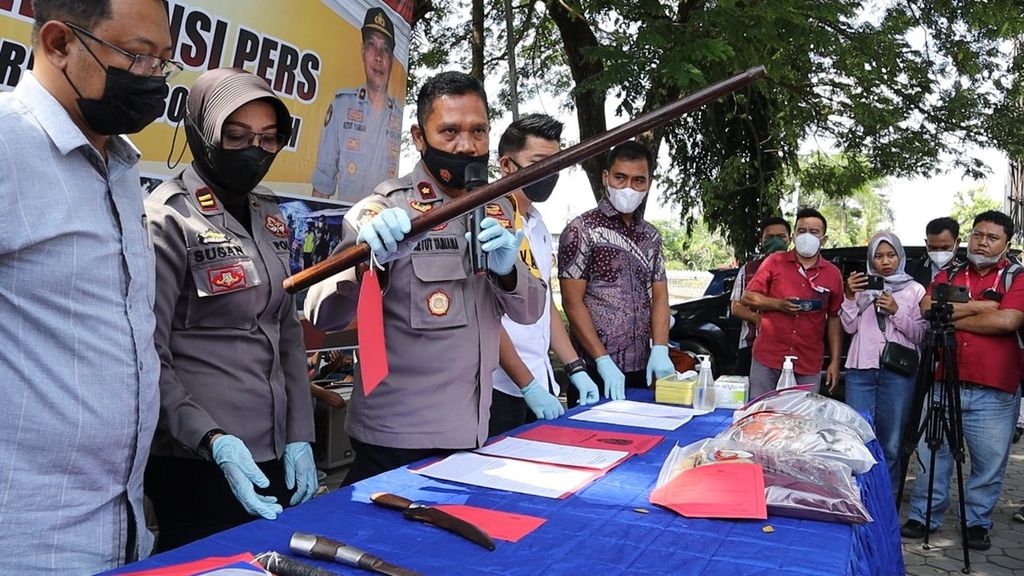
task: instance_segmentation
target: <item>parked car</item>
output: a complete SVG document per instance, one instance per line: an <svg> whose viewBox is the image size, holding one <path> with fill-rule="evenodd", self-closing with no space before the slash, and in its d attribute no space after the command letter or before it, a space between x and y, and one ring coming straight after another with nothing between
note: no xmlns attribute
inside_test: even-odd
<svg viewBox="0 0 1024 576"><path fill-rule="evenodd" d="M730 301L733 284L738 268L714 271L714 275L704 297L671 306L675 321L669 333L670 342L681 350L711 356L714 374L734 374L741 322L730 313ZM822 257L838 266L844 279L852 272L866 270L866 247L846 247L840 248L822 249ZM907 246L905 249L909 260L923 257L926 251L924 246ZM845 365L846 356L851 336L844 334L841 363ZM843 369L835 396L843 398ZM827 345L822 370L826 368L831 358ZM965 249L961 248L958 256L964 257Z"/></svg>

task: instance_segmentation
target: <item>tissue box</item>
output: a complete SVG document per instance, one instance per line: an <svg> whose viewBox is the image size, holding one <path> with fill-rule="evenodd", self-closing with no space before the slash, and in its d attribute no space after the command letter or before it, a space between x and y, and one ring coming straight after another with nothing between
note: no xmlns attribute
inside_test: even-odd
<svg viewBox="0 0 1024 576"><path fill-rule="evenodd" d="M660 403L692 406L693 398L693 391L697 381L696 373L691 372L685 376L677 373L657 380L655 390L655 402Z"/></svg>
<svg viewBox="0 0 1024 576"><path fill-rule="evenodd" d="M747 376L723 375L717 378L714 385L716 404L716 408L739 408L747 402L749 383L749 379Z"/></svg>

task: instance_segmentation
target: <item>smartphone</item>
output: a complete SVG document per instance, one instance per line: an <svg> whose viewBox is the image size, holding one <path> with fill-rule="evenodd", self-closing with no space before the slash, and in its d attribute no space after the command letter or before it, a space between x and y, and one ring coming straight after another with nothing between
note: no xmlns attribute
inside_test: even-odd
<svg viewBox="0 0 1024 576"><path fill-rule="evenodd" d="M1003 294L993 289L987 289L982 294L982 298L990 300L997 302L1002 302Z"/></svg>
<svg viewBox="0 0 1024 576"><path fill-rule="evenodd" d="M798 306L801 311L819 311L823 309L823 302L819 299L794 299L790 301Z"/></svg>
<svg viewBox="0 0 1024 576"><path fill-rule="evenodd" d="M867 275L867 282L865 288L867 290L873 290L880 291L884 289L885 284L884 277L880 276L872 275Z"/></svg>

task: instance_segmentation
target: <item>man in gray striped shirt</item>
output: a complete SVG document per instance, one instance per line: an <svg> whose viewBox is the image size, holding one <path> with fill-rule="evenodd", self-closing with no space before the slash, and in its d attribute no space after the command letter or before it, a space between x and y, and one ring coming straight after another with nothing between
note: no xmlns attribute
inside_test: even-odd
<svg viewBox="0 0 1024 576"><path fill-rule="evenodd" d="M166 11L159 0L34 0L34 72L24 75L12 93L0 95L0 385L0 551L0 574L91 574L149 554L153 537L146 531L142 506L143 471L157 417L159 361L153 347L154 260L144 217L136 148L120 134L137 132L162 114L167 90L166 76L180 67L170 61L172 46Z"/></svg>

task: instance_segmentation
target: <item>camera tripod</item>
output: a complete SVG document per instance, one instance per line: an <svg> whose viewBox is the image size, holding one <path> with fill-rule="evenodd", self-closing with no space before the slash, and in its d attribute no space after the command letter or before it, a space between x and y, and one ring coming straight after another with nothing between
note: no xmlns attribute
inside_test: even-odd
<svg viewBox="0 0 1024 576"><path fill-rule="evenodd" d="M948 284L937 284L933 289L933 306L926 314L929 324L922 345L919 369L911 411L905 426L900 455L900 482L897 497L897 511L902 503L910 458L922 437L929 449L927 504L925 522L924 548L928 550L931 523L937 454L943 444L947 444L956 467L961 538L964 566L962 573L969 573L970 569L963 471L965 457L956 351L957 347L952 320L953 308L947 293ZM936 378L935 373L936 365L941 368L941 376Z"/></svg>

